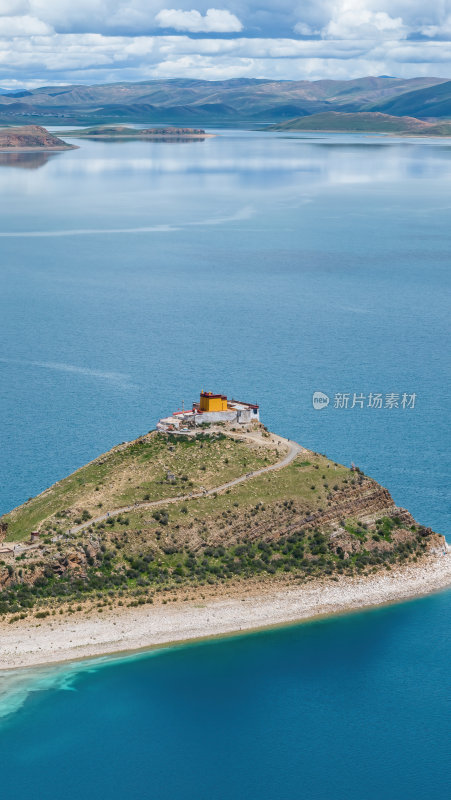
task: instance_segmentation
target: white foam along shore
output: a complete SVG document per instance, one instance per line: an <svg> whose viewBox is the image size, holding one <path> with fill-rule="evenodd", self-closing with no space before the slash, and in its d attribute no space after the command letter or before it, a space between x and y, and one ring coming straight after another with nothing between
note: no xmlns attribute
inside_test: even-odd
<svg viewBox="0 0 451 800"><path fill-rule="evenodd" d="M67 616L56 616L40 620L35 617L0 626L0 670L9 670L140 650L185 641L292 623L321 616L347 612L387 603L392 603L432 593L451 586L451 552L442 555L430 556L422 562L362 577L342 577L337 581L327 580L286 588L280 586L257 594L243 586L242 594L235 591L232 597L193 600L159 605L147 605L136 608L116 608L111 611L80 613Z"/></svg>

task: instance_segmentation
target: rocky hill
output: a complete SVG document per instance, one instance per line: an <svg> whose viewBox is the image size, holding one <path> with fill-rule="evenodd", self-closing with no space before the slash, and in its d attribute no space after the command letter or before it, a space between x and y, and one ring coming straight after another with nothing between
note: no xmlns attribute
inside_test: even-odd
<svg viewBox="0 0 451 800"><path fill-rule="evenodd" d="M0 150L61 150L72 149L73 146L67 144L62 140L51 133L44 128L36 125L26 125L28 126L16 127L0 128Z"/></svg>
<svg viewBox="0 0 451 800"><path fill-rule="evenodd" d="M65 135L69 137L82 138L107 139L125 138L142 139L163 139L167 140L174 139L205 138L209 136L204 129L180 127L133 128L125 126L98 126L79 130L69 131Z"/></svg>
<svg viewBox="0 0 451 800"><path fill-rule="evenodd" d="M390 570L392 565L418 561L432 550L443 547L443 537L416 523L407 511L396 507L388 491L358 470L339 465L323 456L292 445L257 425L250 431L214 428L184 436L154 432L113 449L0 519L0 614L26 615L34 608L40 616L54 613L58 607L70 609L73 604L109 605L136 605L164 598L167 591L221 587L251 580L287 582L365 574L371 571Z"/></svg>

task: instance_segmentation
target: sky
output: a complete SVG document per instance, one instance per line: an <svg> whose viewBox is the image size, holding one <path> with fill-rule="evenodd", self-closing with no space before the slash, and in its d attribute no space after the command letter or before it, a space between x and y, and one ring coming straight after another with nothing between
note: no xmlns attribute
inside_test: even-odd
<svg viewBox="0 0 451 800"><path fill-rule="evenodd" d="M52 84L112 82L181 77L216 80L243 77L302 80L355 78L366 75L391 75L399 77L431 76L451 78L451 0L227 0L227 7L218 0L161 0L0 0L0 87L13 89Z"/></svg>

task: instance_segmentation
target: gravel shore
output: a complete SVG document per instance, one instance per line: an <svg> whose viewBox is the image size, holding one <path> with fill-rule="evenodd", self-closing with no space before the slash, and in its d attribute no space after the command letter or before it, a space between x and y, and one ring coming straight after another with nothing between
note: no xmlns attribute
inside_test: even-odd
<svg viewBox="0 0 451 800"><path fill-rule="evenodd" d="M99 614L94 611L38 620L34 617L9 624L0 624L0 669L5 670L47 664L147 648L172 643L291 623L320 616L346 612L376 605L396 602L428 594L451 586L451 553L429 557L425 561L367 576L317 582L295 587L275 588L248 594L234 593L232 597L210 598L135 608L119 608Z"/></svg>

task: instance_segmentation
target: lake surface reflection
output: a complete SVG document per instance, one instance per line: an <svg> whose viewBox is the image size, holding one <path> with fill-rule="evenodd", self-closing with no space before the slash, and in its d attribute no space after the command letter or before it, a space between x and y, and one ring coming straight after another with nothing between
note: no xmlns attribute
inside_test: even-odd
<svg viewBox="0 0 451 800"><path fill-rule="evenodd" d="M420 522L448 534L449 293L451 150L447 142L317 134L301 137L229 131L200 143L91 142L40 163L24 155L0 170L1 326L0 381L0 512L4 512L117 443L153 428L158 417L195 399L202 387L260 402L262 419L269 427L343 463L353 462L388 487L397 503L408 508ZM7 797L80 797L225 798L348 800L444 799L449 781L449 686L451 594L445 593L413 603L286 630L176 650L107 667L42 683L1 729L2 787ZM374 392L416 395L415 408L367 406ZM312 407L313 391L327 392L332 401L320 412ZM337 393L349 395L348 407L335 408Z"/></svg>

